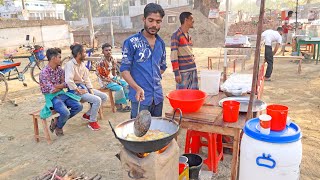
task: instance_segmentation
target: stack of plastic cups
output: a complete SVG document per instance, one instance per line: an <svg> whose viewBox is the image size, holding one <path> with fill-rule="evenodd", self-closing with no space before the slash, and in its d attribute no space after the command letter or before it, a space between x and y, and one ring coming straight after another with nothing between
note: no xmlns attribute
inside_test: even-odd
<svg viewBox="0 0 320 180"><path fill-rule="evenodd" d="M260 133L262 134L269 135L270 133L271 123L271 119L272 119L270 115L264 114L263 114L259 116L260 124L259 122L260 126Z"/></svg>

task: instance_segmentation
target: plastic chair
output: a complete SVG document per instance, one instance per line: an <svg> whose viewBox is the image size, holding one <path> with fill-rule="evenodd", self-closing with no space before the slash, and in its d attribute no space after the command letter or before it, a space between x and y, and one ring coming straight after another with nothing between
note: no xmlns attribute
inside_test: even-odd
<svg viewBox="0 0 320 180"><path fill-rule="evenodd" d="M207 158L202 162L208 166L209 170L214 172L217 173L218 169L218 165L220 160L223 160L223 152L222 135L218 134L211 133L192 130L188 129L187 131L185 147L185 153L192 153L199 154L200 148L204 146L208 148L208 153ZM204 138L208 141L202 141L201 138Z"/></svg>

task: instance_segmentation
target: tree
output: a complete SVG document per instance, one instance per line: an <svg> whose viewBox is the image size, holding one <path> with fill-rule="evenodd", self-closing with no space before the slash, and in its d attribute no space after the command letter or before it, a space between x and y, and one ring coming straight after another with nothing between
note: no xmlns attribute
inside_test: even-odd
<svg viewBox="0 0 320 180"><path fill-rule="evenodd" d="M3 0L0 0L0 5L3 5L4 4Z"/></svg>

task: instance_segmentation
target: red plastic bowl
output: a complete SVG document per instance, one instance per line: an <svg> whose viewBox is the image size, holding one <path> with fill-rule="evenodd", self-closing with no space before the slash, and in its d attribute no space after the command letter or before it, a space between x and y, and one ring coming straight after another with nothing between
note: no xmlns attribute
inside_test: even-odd
<svg viewBox="0 0 320 180"><path fill-rule="evenodd" d="M171 105L174 109L179 108L181 109L183 113L189 113L198 111L204 103L206 97L206 93L202 91L198 90L186 89L183 89L179 90L175 90L168 93L166 97L168 98Z"/></svg>

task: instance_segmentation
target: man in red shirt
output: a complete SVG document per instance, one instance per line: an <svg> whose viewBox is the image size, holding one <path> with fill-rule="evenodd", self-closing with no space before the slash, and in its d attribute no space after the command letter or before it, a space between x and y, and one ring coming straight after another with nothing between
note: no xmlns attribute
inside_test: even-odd
<svg viewBox="0 0 320 180"><path fill-rule="evenodd" d="M282 26L283 30L282 41L282 47L281 51L283 56L284 56L284 53L288 51L285 50L286 43L287 44L288 35L288 31L291 30L292 27L289 24L290 17L292 17L293 11L289 11L288 14L288 16L286 17Z"/></svg>

